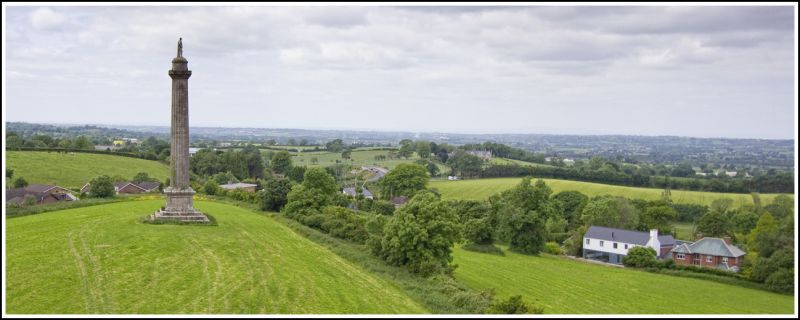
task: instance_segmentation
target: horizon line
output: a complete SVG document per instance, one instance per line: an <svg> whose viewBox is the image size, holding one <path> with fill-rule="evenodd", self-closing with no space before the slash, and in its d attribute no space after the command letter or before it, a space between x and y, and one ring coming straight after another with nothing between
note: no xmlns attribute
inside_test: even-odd
<svg viewBox="0 0 800 320"><path fill-rule="evenodd" d="M340 128L286 127L225 126L213 125L190 125L190 128L248 129L300 130L313 131L343 131L366 132L397 133L420 134L442 134L465 135L539 135L562 136L619 136L642 137L672 137L681 138L714 139L749 140L789 140L794 141L796 137L786 138L766 138L750 137L746 138L738 137L710 136L704 137L700 136L678 135L663 134L659 135L607 133L579 134L547 133L525 132L463 132L441 131L404 131L373 129ZM54 122L38 122L16 121L4 121L4 126L9 123L26 123L31 124L80 126L89 125L116 127L114 126L131 127L141 126L146 127L165 127L169 129L170 125L156 124L130 124L108 123L96 123Z"/></svg>

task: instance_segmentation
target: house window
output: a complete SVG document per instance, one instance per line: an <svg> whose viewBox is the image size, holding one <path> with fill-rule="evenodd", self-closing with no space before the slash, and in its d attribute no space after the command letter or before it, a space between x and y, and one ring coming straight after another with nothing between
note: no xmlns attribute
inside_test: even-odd
<svg viewBox="0 0 800 320"><path fill-rule="evenodd" d="M604 241L600 241L600 247L603 247L604 245Z"/></svg>
<svg viewBox="0 0 800 320"><path fill-rule="evenodd" d="M711 255L707 256L706 257L706 261L709 263L711 263L713 259L713 256L709 256Z"/></svg>
<svg viewBox="0 0 800 320"><path fill-rule="evenodd" d="M624 249L628 249L628 244L625 244L624 247Z"/></svg>
<svg viewBox="0 0 800 320"><path fill-rule="evenodd" d="M617 243L613 243L613 248L616 249L618 248L618 244Z"/></svg>
<svg viewBox="0 0 800 320"><path fill-rule="evenodd" d="M681 253L677 253L676 256L676 258L680 260L684 260L685 258L685 254Z"/></svg>
<svg viewBox="0 0 800 320"><path fill-rule="evenodd" d="M590 239L587 238L585 241L586 245L589 245L590 243Z"/></svg>
<svg viewBox="0 0 800 320"><path fill-rule="evenodd" d="M694 254L693 257L693 264L700 264L700 255L698 254Z"/></svg>
<svg viewBox="0 0 800 320"><path fill-rule="evenodd" d="M728 262L728 257L722 257L722 263L723 263L727 264Z"/></svg>

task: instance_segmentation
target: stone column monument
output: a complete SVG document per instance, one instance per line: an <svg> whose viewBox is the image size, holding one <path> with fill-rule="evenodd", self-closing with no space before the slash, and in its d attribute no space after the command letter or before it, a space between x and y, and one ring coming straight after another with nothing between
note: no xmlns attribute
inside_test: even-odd
<svg viewBox="0 0 800 320"><path fill-rule="evenodd" d="M195 192L189 185L189 133L188 110L188 79L192 73L187 67L188 61L183 56L182 37L178 43L177 56L172 61L172 68L168 73L172 80L171 123L171 132L170 185L164 191L166 198L166 206L159 211L152 215L152 219L160 220L165 219L195 222L209 222L208 218L193 207L193 196Z"/></svg>

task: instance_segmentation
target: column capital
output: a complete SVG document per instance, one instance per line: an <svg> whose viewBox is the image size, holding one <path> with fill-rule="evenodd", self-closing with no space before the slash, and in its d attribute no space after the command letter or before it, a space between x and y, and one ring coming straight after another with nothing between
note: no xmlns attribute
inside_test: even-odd
<svg viewBox="0 0 800 320"><path fill-rule="evenodd" d="M168 75L173 79L187 79L191 76L192 72L193 71L187 70L169 70Z"/></svg>

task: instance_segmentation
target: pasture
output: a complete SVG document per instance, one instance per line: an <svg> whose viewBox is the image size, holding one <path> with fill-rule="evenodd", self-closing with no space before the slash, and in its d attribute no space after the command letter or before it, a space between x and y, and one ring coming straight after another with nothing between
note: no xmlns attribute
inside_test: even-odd
<svg viewBox="0 0 800 320"><path fill-rule="evenodd" d="M792 314L795 301L792 296L697 279L666 275L576 261L568 258L548 255L534 256L517 254L504 249L506 256L501 256L464 250L459 247L454 249L454 261L458 266L455 271L455 277L474 289L495 288L498 299L521 294L526 301L542 306L546 314L767 314Z"/></svg>
<svg viewBox="0 0 800 320"><path fill-rule="evenodd" d="M196 207L216 218L219 226L153 225L139 223L140 218L155 211L164 204L164 199L132 201L50 212L6 220L7 235L6 244L6 312L16 314L74 314L78 313L121 314L249 314L420 313L429 312L391 284L374 276L296 233L272 217L235 206L209 201L196 201Z"/></svg>
<svg viewBox="0 0 800 320"><path fill-rule="evenodd" d="M496 193L513 188L520 182L523 178L491 178L489 179L479 179L452 181L444 180L431 180L429 186L438 189L444 199L483 200ZM619 186L577 181L549 179L543 179L554 193L570 190L580 191L590 197L601 195L610 195L649 200L655 200L661 198L662 189ZM671 190L671 196L674 203L694 203L704 205L710 205L715 199L724 198L731 198L734 202L734 206L739 206L748 203L752 203L752 197L748 194L720 193L696 191ZM761 194L762 205L768 205L777 194Z"/></svg>
<svg viewBox="0 0 800 320"><path fill-rule="evenodd" d="M13 178L22 177L30 184L53 184L67 188L78 189L95 177L105 174L112 177L117 175L130 179L139 172L147 172L149 176L164 181L169 177L169 165L160 162L149 160L112 155L84 153L64 153L40 151L6 151L6 167L14 170Z"/></svg>
<svg viewBox="0 0 800 320"><path fill-rule="evenodd" d="M363 166L378 166L387 168L391 170L398 165L402 163L413 163L420 158L415 154L407 159L401 158L388 159L389 150L366 150L358 149L351 152L351 159L345 159L341 158L341 153L336 153L324 151L320 152L312 152L292 153L292 160L294 165L311 167L322 166L328 166L336 164L337 159L341 163L358 167ZM380 155L387 156L385 160L376 160L375 157ZM440 172L444 170L445 166L439 164ZM312 161L312 158L316 158L316 162Z"/></svg>

